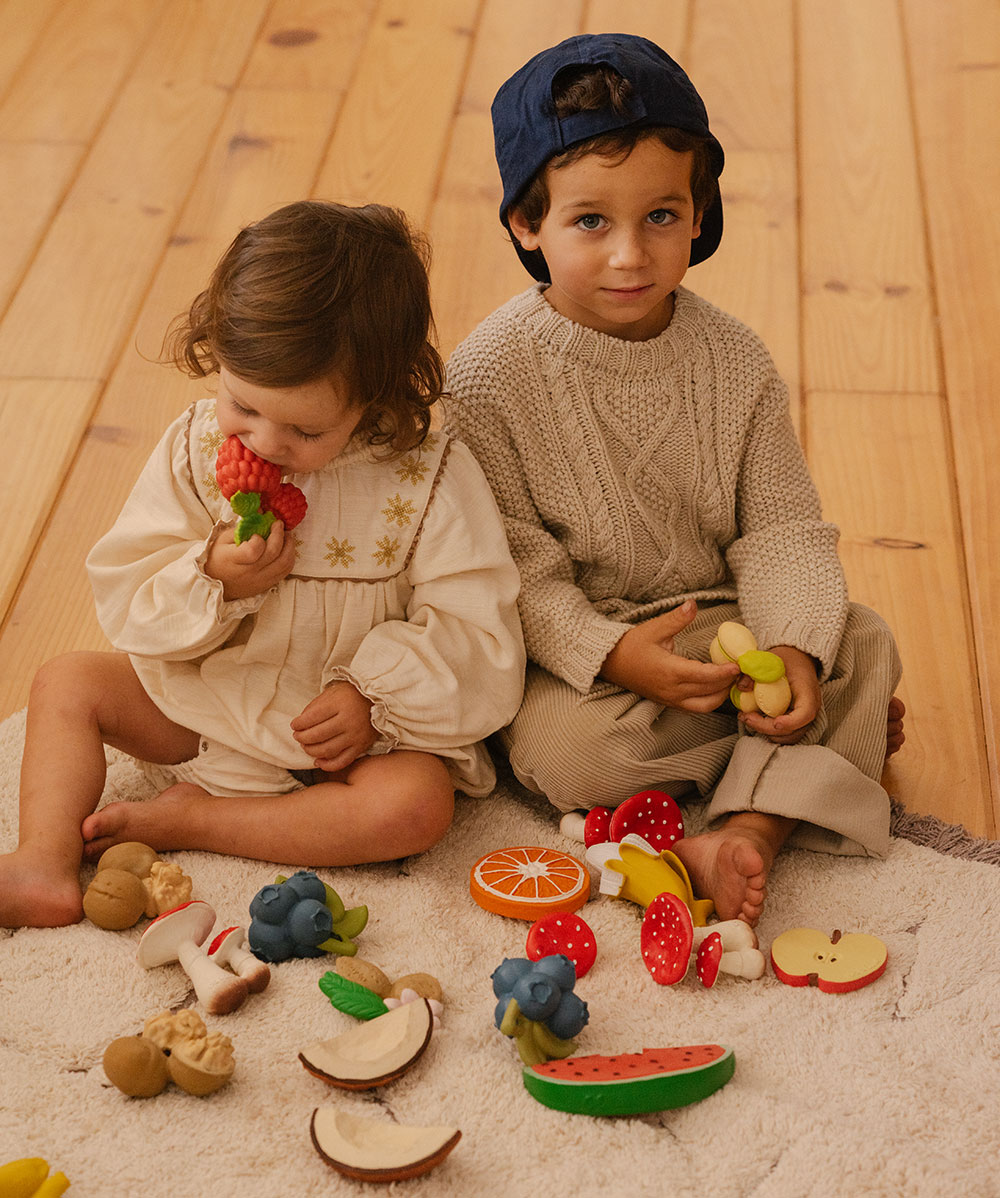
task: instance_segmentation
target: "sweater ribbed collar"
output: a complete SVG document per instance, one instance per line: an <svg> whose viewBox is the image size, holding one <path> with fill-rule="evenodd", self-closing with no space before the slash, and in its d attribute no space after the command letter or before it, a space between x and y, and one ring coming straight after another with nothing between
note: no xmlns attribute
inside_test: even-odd
<svg viewBox="0 0 1000 1198"><path fill-rule="evenodd" d="M570 358L612 375L631 375L661 372L692 352L699 314L704 301L685 288L679 286L675 294L674 314L668 327L658 336L645 341L630 341L614 337L574 322L556 311L544 298L545 284L537 284L514 298L510 304L515 319L527 328L532 338L548 347L555 356Z"/></svg>

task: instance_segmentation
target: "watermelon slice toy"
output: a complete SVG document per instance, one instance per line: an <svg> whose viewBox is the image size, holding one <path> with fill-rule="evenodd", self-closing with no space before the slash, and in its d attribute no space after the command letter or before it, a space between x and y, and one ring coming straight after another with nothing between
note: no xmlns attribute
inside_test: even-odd
<svg viewBox="0 0 1000 1198"><path fill-rule="evenodd" d="M725 1085L733 1075L735 1068L734 1049L714 1044L660 1048L611 1056L598 1055L576 1056L525 1067L522 1074L525 1087L537 1101L555 1110L596 1116L633 1115L675 1108L701 1100Z"/></svg>

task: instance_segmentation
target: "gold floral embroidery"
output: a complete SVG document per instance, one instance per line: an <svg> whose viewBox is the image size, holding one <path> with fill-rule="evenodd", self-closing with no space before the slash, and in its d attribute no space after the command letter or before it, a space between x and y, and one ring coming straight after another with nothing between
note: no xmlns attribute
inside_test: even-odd
<svg viewBox="0 0 1000 1198"><path fill-rule="evenodd" d="M397 477L400 483L409 482L415 486L422 482L429 469L429 465L421 460L415 455L411 454L401 460L396 469Z"/></svg>
<svg viewBox="0 0 1000 1198"><path fill-rule="evenodd" d="M211 498L217 499L221 497L221 492L215 474L206 474L201 482Z"/></svg>
<svg viewBox="0 0 1000 1198"><path fill-rule="evenodd" d="M333 566L341 565L347 567L351 566L354 562L353 554L357 548L346 539L339 541L335 538L331 538L325 546L329 550L324 558Z"/></svg>
<svg viewBox="0 0 1000 1198"><path fill-rule="evenodd" d="M376 543L379 548L371 555L379 565L386 566L392 565L399 549L399 542L398 538L391 538L387 535L379 539Z"/></svg>
<svg viewBox="0 0 1000 1198"><path fill-rule="evenodd" d="M200 445L203 456L214 459L217 455L220 448L226 438L219 429L203 433L200 440Z"/></svg>
<svg viewBox="0 0 1000 1198"><path fill-rule="evenodd" d="M415 513L415 508L411 500L403 500L399 493L389 499L386 507L382 509L382 514L385 518L387 523L396 523L398 527L402 528L411 523L411 518Z"/></svg>

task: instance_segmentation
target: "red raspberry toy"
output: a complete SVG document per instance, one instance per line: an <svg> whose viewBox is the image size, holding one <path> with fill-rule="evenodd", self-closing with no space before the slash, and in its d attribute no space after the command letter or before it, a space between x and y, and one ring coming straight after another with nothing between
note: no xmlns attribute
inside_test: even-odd
<svg viewBox="0 0 1000 1198"><path fill-rule="evenodd" d="M266 502L270 511L274 513L275 517L283 522L286 528L290 530L296 527L305 516L307 508L307 502L302 491L293 484L283 482L275 492L268 494Z"/></svg>
<svg viewBox="0 0 1000 1198"><path fill-rule="evenodd" d="M289 530L297 526L306 514L307 502L301 490L292 484L281 482L281 471L276 465L261 458L245 447L236 435L231 435L219 448L216 465L216 478L221 492L241 518L237 525L235 537L237 545L256 533L267 537L272 520L261 523L261 516L271 513L273 518L280 519ZM251 518L244 509L247 505L242 501L233 502L237 495L259 495L259 505L250 505L255 508Z"/></svg>

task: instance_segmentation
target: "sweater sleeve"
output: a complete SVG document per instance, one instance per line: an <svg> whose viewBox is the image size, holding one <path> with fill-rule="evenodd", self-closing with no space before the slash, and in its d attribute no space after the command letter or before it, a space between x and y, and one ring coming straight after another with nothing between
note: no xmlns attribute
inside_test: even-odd
<svg viewBox="0 0 1000 1198"><path fill-rule="evenodd" d="M787 390L776 373L764 384L747 428L737 488L737 520L741 535L727 549L727 562L737 582L741 614L763 648L788 643L820 661L823 679L831 671L847 615L848 600L846 583L837 550L839 528L822 519L819 499L788 411Z"/></svg>
<svg viewBox="0 0 1000 1198"><path fill-rule="evenodd" d="M493 370L479 370L460 347L449 363L449 386L454 399L448 409L448 428L469 446L484 471L502 515L507 538L521 581L519 607L528 657L584 694L590 690L607 656L629 627L600 613L577 584L574 563L561 541L546 527L533 500L529 481L500 397L489 394Z"/></svg>
<svg viewBox="0 0 1000 1198"><path fill-rule="evenodd" d="M334 666L327 671L323 684L341 677L353 682L374 703L373 722L385 739L384 748L455 749L482 740L513 719L522 697L525 661L524 645L517 613L518 574L507 546L500 517L484 476L467 448L453 441L430 502L407 572L412 588L405 620L387 620L376 625L365 637L348 667Z"/></svg>
<svg viewBox="0 0 1000 1198"><path fill-rule="evenodd" d="M222 583L204 572L209 545L220 527L197 493L191 475L189 440L191 411L171 424L146 464L113 527L95 544L86 562L95 597L98 619L110 642L121 652L165 660L189 660L215 649L230 636L244 616L258 609L266 596L228 602L224 600Z"/></svg>

